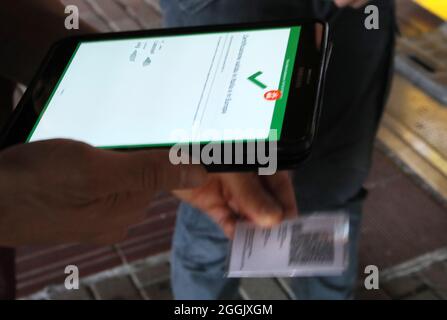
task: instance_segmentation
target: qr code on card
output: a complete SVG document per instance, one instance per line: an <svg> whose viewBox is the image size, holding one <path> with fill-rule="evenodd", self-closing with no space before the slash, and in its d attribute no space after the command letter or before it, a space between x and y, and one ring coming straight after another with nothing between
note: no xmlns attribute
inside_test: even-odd
<svg viewBox="0 0 447 320"><path fill-rule="evenodd" d="M309 230L303 231L301 223L291 225L291 239L288 266L298 265L319 264L333 264L335 256L334 243L334 234L333 230Z"/></svg>

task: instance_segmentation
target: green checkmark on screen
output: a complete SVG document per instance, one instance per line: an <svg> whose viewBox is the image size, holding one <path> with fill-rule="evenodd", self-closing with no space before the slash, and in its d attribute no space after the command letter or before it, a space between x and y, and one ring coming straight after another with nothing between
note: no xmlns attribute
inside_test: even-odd
<svg viewBox="0 0 447 320"><path fill-rule="evenodd" d="M256 85L263 89L267 88L267 86L263 83L257 79L263 72L261 71L259 71L248 77L248 80L252 82Z"/></svg>

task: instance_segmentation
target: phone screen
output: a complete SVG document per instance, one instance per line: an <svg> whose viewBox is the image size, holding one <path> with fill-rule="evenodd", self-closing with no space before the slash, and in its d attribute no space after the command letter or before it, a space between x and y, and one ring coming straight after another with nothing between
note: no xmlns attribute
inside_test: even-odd
<svg viewBox="0 0 447 320"><path fill-rule="evenodd" d="M300 36L300 26L196 34L80 42L49 98L28 138L29 142L57 138L72 139L85 142L97 147L110 148L123 148L161 146L168 146L178 143L192 143L218 141L232 141L269 139L272 129L276 130L276 139L280 139L288 94Z"/></svg>

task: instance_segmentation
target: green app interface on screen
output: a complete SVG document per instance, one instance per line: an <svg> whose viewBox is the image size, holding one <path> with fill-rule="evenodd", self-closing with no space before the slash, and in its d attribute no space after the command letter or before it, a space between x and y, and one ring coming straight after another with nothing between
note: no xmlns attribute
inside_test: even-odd
<svg viewBox="0 0 447 320"><path fill-rule="evenodd" d="M97 147L112 148L170 145L178 143L267 139L271 129L276 129L279 138L283 122L287 98L300 35L300 27L291 27L173 36L152 37L122 40L92 41L80 43L42 112L28 139L34 141L56 138L66 138L85 142Z"/></svg>

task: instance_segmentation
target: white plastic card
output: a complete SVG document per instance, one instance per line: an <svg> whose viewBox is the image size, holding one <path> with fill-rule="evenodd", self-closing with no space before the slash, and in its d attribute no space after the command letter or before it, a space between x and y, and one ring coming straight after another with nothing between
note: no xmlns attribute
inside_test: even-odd
<svg viewBox="0 0 447 320"><path fill-rule="evenodd" d="M228 277L268 277L277 276L282 277L339 275L346 269L348 262L348 255L349 217L343 213L320 214L316 213L311 215L285 221L271 229L260 228L246 222L241 222L237 224L229 262Z"/></svg>

